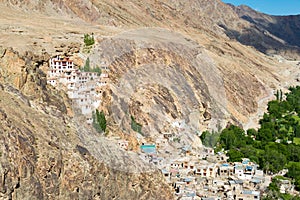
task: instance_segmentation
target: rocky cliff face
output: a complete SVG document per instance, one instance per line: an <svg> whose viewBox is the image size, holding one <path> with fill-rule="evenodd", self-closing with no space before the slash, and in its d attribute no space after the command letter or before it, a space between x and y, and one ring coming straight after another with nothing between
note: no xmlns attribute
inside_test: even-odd
<svg viewBox="0 0 300 200"><path fill-rule="evenodd" d="M110 75L112 80L111 95L111 101L105 103L105 107L110 108L109 112L121 127L127 127L126 132L130 131L130 117L133 116L143 125L145 132L155 134L169 131L168 124L178 121L186 121L193 130L202 130L206 127L214 128L218 125L225 126L224 122L245 122L249 114L255 112L257 105L255 98L249 98L249 96L257 97L262 96L268 96L269 92L264 83L276 83L279 78L272 69L267 60L263 57L258 61L254 59L256 52L252 50L246 51L240 44L227 42L225 45L216 41L206 47L200 45L194 41L179 34L172 33L166 29L144 28L119 34L111 38L102 40L95 49L90 59L97 63L106 61L110 69ZM236 63L231 62L233 57ZM259 62L265 62L265 66Z"/></svg>
<svg viewBox="0 0 300 200"><path fill-rule="evenodd" d="M223 123L230 118L226 113L227 101L222 97L226 96L223 80L219 71L215 65L209 62L209 57L204 48L188 40L181 35L162 29L140 29L119 35L117 37L102 41L95 50L93 55L91 55L91 59L98 63L102 60L106 60L109 66L112 83L111 90L112 99L105 107L110 108L110 112L118 124L122 123L122 126L129 127L131 115L135 117L137 121L143 125L144 134L151 135L171 131L166 128L172 123L178 121L185 121L191 126L194 131L206 126L211 122L213 127L218 123Z"/></svg>
<svg viewBox="0 0 300 200"><path fill-rule="evenodd" d="M32 54L20 55L12 49L3 49L0 61L0 98L0 131L1 135L0 144L1 148L0 169L1 176L0 199L172 199L172 195L161 174L155 169L145 163L137 156L120 150L117 145L93 132L90 127L84 127L78 118L69 118L73 115L68 109L68 101L64 94L54 90L45 85L44 74L35 64L43 63L44 57L36 57Z"/></svg>

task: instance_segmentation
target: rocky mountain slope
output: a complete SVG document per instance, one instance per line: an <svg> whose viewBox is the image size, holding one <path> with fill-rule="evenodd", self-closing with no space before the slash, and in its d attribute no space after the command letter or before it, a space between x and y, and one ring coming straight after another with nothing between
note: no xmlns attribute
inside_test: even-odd
<svg viewBox="0 0 300 200"><path fill-rule="evenodd" d="M226 35L237 40L243 44L253 46L264 53L273 54L280 54L290 59L298 59L300 50L299 43L299 15L291 16L272 16L257 12L246 6L235 7L231 5L224 4L219 0L207 1L209 0L196 0L185 2L180 2L176 0L160 1L153 1L149 0L145 1L131 0L126 3L118 1L95 1L83 0L69 1L49 0L41 2L32 0L16 1L8 1L2 0L4 5L22 9L23 11L41 13L51 16L66 16L73 19L79 19L96 24L116 26L137 27L149 27L153 26L166 27L173 29L176 28L176 31L189 29L205 30L206 34L211 34L214 36Z"/></svg>
<svg viewBox="0 0 300 200"><path fill-rule="evenodd" d="M239 17L251 23L252 27L247 29L245 29L238 33L233 31L228 31L229 35L244 44L253 46L259 50L265 53L272 54L280 54L290 59L299 59L300 45L300 15L284 16L273 16L258 12L246 6L239 6L237 7L233 7Z"/></svg>
<svg viewBox="0 0 300 200"><path fill-rule="evenodd" d="M257 123L256 116L257 109L264 110L267 100L273 97L272 90L293 84L297 84L298 70L297 62L291 62L279 57L269 57L250 47L231 39L229 30L237 36L244 30L253 30L252 22L242 19L234 8L218 0L166 1L139 0L121 1L75 0L55 0L37 1L33 0L13 1L0 0L0 43L3 47L0 52L0 98L1 120L0 125L2 154L1 159L2 187L1 194L3 198L25 199L29 197L42 199L172 199L171 193L160 173L139 159L136 154L123 152L109 140L94 133L91 127L82 126L80 117L73 108L65 93L45 85L45 71L49 57L61 54L72 56L77 64L82 64L88 56L94 66L105 63L110 68L111 85L104 94L103 106L107 116L109 133L127 137L132 144L136 143L135 133L130 128L131 115L142 125L144 134L150 141L163 132L174 131L171 125L177 122L185 122L188 128L187 135L193 140L191 133L208 128L215 128L231 123L253 126ZM89 56L81 52L82 41L84 33L95 33L96 43Z"/></svg>
<svg viewBox="0 0 300 200"><path fill-rule="evenodd" d="M0 199L7 199L172 199L172 195L161 174L154 168L148 165L137 156L120 150L117 145L93 132L89 126L82 126L80 117L73 117L69 102L64 94L54 90L45 85L45 75L39 68L38 62L42 62L44 57L31 57L29 53L21 55L10 49L1 48L0 66L7 66L0 69L0 111L1 157L0 162L1 184Z"/></svg>

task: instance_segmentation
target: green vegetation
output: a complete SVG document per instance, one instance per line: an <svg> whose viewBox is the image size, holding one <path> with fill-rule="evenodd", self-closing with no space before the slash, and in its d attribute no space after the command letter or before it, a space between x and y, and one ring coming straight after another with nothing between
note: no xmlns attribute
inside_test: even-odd
<svg viewBox="0 0 300 200"><path fill-rule="evenodd" d="M286 175L287 177L292 178L294 179L294 183L296 188L295 189L299 191L300 189L300 163L298 162L290 162L287 167L289 171L288 172Z"/></svg>
<svg viewBox="0 0 300 200"><path fill-rule="evenodd" d="M93 115L93 126L97 131L101 133L101 132L105 132L106 128L106 119L103 111L99 112L98 108L95 113L94 111Z"/></svg>
<svg viewBox="0 0 300 200"><path fill-rule="evenodd" d="M294 144L299 145L300 145L300 138L294 138L293 141Z"/></svg>
<svg viewBox="0 0 300 200"><path fill-rule="evenodd" d="M81 69L85 72L94 72L98 73L99 76L101 73L102 73L101 68L97 66L93 68L90 67L90 61L89 56L86 60L85 64Z"/></svg>
<svg viewBox="0 0 300 200"><path fill-rule="evenodd" d="M223 130L222 131L215 149L225 149L229 157L229 161L241 161L242 158L248 158L252 161L258 163L261 169L268 173L276 173L285 168L290 171L285 176L293 179L298 191L300 188L300 111L300 87L291 87L289 92L283 96L282 91L276 91L276 100L268 102L268 112L264 114L260 122L261 127L258 130L250 129L246 132L242 129L236 126L231 126ZM211 134L206 132L204 132L201 136L204 145L211 146L210 140ZM272 189L273 192L277 190Z"/></svg>
<svg viewBox="0 0 300 200"><path fill-rule="evenodd" d="M83 53L90 53L90 52L92 48L95 43L95 38L94 40L93 32L90 36L89 34L84 34L84 42Z"/></svg>
<svg viewBox="0 0 300 200"><path fill-rule="evenodd" d="M280 191L280 181L283 180L287 180L287 178L280 176L275 176L272 180L272 181L268 187L268 191L266 196L261 199L264 200L271 200L275 199L292 200L300 200L300 197L298 196L293 196L289 194L281 194Z"/></svg>
<svg viewBox="0 0 300 200"><path fill-rule="evenodd" d="M173 142L177 142L180 143L181 139L176 137L176 138L173 139Z"/></svg>
<svg viewBox="0 0 300 200"><path fill-rule="evenodd" d="M90 72L91 68L90 67L90 61L89 56L86 60L85 64L83 68L83 71L86 72Z"/></svg>
<svg viewBox="0 0 300 200"><path fill-rule="evenodd" d="M132 130L133 130L141 134L142 134L142 125L136 122L134 117L132 115L131 117L131 126Z"/></svg>
<svg viewBox="0 0 300 200"><path fill-rule="evenodd" d="M92 35L86 34L84 34L84 42L85 46L92 46L95 42L93 34Z"/></svg>
<svg viewBox="0 0 300 200"><path fill-rule="evenodd" d="M216 143L217 144L220 134L221 133L215 132L210 133L209 131L205 131L201 134L200 138L202 141L203 145L207 146L208 147L215 147Z"/></svg>
<svg viewBox="0 0 300 200"><path fill-rule="evenodd" d="M277 90L275 95L276 97L277 102L278 101L282 101L283 99L283 95L282 90Z"/></svg>

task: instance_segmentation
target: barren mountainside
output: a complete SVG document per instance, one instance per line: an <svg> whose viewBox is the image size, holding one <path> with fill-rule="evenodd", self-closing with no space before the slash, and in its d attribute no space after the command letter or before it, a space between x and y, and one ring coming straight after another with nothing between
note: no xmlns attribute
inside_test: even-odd
<svg viewBox="0 0 300 200"><path fill-rule="evenodd" d="M299 83L298 62L289 61L278 55L270 56L263 53L281 53L289 58L299 58L296 41L298 37L297 17L289 19L282 17L277 18L251 12L246 9L233 7L218 0L165 1L157 0L102 1L98 0L24 0L20 1L8 0L0 0L0 96L0 146L1 150L0 165L1 180L0 189L0 199L173 199L172 193L161 172L141 159L136 153L123 151L111 140L95 132L91 126L85 126L81 117L64 91L59 91L46 84L46 74L49 58L58 55L70 56L76 65L81 66L89 56L92 66L106 65L110 70L110 85L103 93L103 101L101 105L107 117L108 135L119 136L129 140L131 149L137 149L138 145L136 134L131 128L131 117L141 124L145 140L152 142L161 133L175 131L172 124L183 121L188 129L184 134L187 143L193 141L201 149L201 143L194 133L208 129L217 129L231 123L249 128L257 126L257 116L265 111L267 100L274 98L273 91ZM289 40L279 34L278 26L265 26L265 19L271 21L276 19L281 23L290 22L286 27ZM93 33L96 41L90 53L83 53L83 35L87 33ZM255 43L264 44L264 49L259 48ZM282 49L276 49L279 45Z"/></svg>
<svg viewBox="0 0 300 200"><path fill-rule="evenodd" d="M293 59L299 59L300 45L299 40L300 42L300 15L282 16L273 16L260 13L246 6L241 6L237 7L233 7L239 17L251 23L252 28L247 30L243 30L242 33L238 33L228 32L231 36L239 41L244 44L253 46L259 50L265 53L272 54L279 54L283 55L288 58Z"/></svg>
<svg viewBox="0 0 300 200"><path fill-rule="evenodd" d="M64 15L73 18L78 18L88 22L95 24L118 26L139 27L141 26L146 27L156 26L180 29L186 30L192 27L194 29L205 29L208 34L226 35L231 38L233 38L244 44L253 46L264 53L275 54L280 54L290 59L298 59L299 49L299 15L289 16L272 16L258 12L246 6L242 6L236 7L222 3L220 0L196 0L184 2L180 2L176 0L160 1L144 1L132 0L125 3L118 1L91 1L87 0L65 1L56 0L40 1L6 1L2 0L7 5L19 8L28 12L41 12L49 16L57 16Z"/></svg>
<svg viewBox="0 0 300 200"><path fill-rule="evenodd" d="M0 169L2 175L1 188L1 199L8 199L139 199L167 199L172 198L168 186L164 184L163 177L153 168L142 161L135 155L122 151L108 140L94 133L91 127L79 125L80 119L69 117L74 115L69 109L69 102L64 93L57 92L45 85L45 75L34 63L43 59L26 55L21 55L9 49L1 49L1 65L7 68L1 68L0 105L1 154ZM11 62L15 62L14 66L10 66Z"/></svg>

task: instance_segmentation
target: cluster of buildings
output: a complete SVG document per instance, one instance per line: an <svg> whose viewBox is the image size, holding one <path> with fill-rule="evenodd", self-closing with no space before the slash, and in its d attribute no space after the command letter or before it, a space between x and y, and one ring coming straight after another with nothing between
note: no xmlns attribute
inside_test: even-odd
<svg viewBox="0 0 300 200"><path fill-rule="evenodd" d="M101 101L103 88L106 86L109 80L108 71L107 67L103 66L101 68L101 74L96 72L84 72L78 69L70 58L61 56L57 56L49 59L49 66L47 74L47 84L49 84L56 88L66 90L69 97L72 101L74 105L80 109L82 114L86 116L87 123L92 124L92 112L99 108Z"/></svg>
<svg viewBox="0 0 300 200"><path fill-rule="evenodd" d="M271 181L269 176L265 175L258 165L246 158L239 162L228 162L228 157L223 153L215 153L213 148L196 145L186 145L190 143L185 141L180 141L181 137L181 133L188 131L187 126L183 122L173 123L174 127L172 133L162 133L158 135L151 142L142 140L140 142L139 156L147 162L151 163L160 169L167 182L174 192L178 199L185 200L221 200L226 199L231 200L259 200ZM123 149L128 150L128 143L124 140L120 140L118 144Z"/></svg>
<svg viewBox="0 0 300 200"><path fill-rule="evenodd" d="M262 170L258 170L258 165L245 158L240 162L228 162L228 157L222 153L215 154L214 149L205 147L197 150L188 145L180 146L181 147L176 146L175 150L169 148L179 142L171 140L175 135L169 134L163 134L163 137L157 137L156 142L149 144L143 143L140 147L140 157L148 162L157 166L161 171L169 185L173 188L174 193L179 199L188 200L221 200L225 199L240 200L257 200L261 199L262 190L263 192L269 184ZM119 141L119 146L124 149L127 150L128 145L126 141Z"/></svg>
<svg viewBox="0 0 300 200"><path fill-rule="evenodd" d="M259 170L257 165L248 159L245 159L241 162L237 162L231 163L227 162L227 158L224 154L214 155L213 149L204 147L201 151L195 151L190 147L184 146L178 150L178 158L169 159L165 157L159 158L159 155L162 155L158 149L157 155L153 155L150 161L155 160L162 160L158 163L152 162L159 167L178 198L191 200L198 199L203 199L215 200L217 199L256 200L260 199L260 194L265 188L264 184L265 180L265 177L262 170Z"/></svg>

